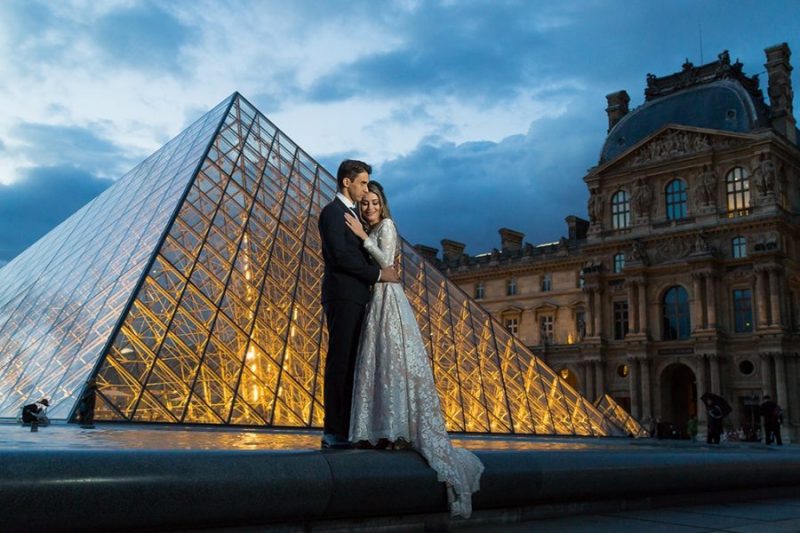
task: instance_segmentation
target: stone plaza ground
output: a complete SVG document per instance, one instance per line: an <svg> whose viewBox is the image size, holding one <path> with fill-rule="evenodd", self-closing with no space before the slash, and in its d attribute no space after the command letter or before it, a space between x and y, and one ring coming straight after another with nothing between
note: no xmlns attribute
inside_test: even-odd
<svg viewBox="0 0 800 533"><path fill-rule="evenodd" d="M33 431L16 424L0 424L0 508L13 509L2 530L146 530L153 531L208 530L239 531L448 531L800 531L800 446L769 447L759 443L727 443L717 446L689 442L642 439L454 435L457 444L475 451L486 465L481 491L474 496L474 517L468 521L448 518L444 489L421 458L415 452L347 451L320 451L318 431L250 430L120 424L101 424L92 430L59 423Z"/></svg>

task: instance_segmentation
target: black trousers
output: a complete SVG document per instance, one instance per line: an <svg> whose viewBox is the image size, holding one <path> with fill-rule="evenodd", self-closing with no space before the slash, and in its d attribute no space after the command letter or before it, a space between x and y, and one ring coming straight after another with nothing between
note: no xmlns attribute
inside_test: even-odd
<svg viewBox="0 0 800 533"><path fill-rule="evenodd" d="M366 305L344 300L325 302L324 307L328 329L328 350L325 367L324 382L324 404L325 409L324 432L347 438L349 431L355 365L361 329L365 314Z"/></svg>
<svg viewBox="0 0 800 533"><path fill-rule="evenodd" d="M782 440L780 430L780 424L764 424L765 436L765 443L769 445L774 441L775 441L777 445L782 445Z"/></svg>

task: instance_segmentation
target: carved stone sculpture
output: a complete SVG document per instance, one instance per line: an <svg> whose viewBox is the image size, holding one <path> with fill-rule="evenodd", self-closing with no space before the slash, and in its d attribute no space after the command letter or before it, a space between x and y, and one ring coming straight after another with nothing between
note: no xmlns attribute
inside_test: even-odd
<svg viewBox="0 0 800 533"><path fill-rule="evenodd" d="M632 200L634 210L639 216L643 217L649 215L654 196L652 187L643 179L639 179L635 188Z"/></svg>
<svg viewBox="0 0 800 533"><path fill-rule="evenodd" d="M601 223L603 215L605 200L604 195L599 192L598 189L592 189L588 203L588 210L590 218L590 222L593 224L597 224Z"/></svg>

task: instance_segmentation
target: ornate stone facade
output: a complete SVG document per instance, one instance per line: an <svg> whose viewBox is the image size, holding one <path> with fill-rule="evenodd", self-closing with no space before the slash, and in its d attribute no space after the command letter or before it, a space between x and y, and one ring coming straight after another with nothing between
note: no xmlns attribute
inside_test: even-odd
<svg viewBox="0 0 800 533"><path fill-rule="evenodd" d="M698 398L705 392L720 394L729 400L734 412L726 419L727 429L748 431L760 422L752 407L767 393L784 406L784 433L793 439L800 439L800 252L800 152L792 109L790 50L785 44L766 49L771 107L765 102L756 77L744 76L741 63L732 64L726 51L715 62L697 67L687 63L679 73L659 78L648 74L645 104L629 112L624 90L608 96L609 134L598 165L583 178L589 190L588 220L568 216L569 238L539 246L523 243L521 234L503 228L503 248L474 257L447 241L448 253L439 263L445 274L470 294L591 400L608 393L643 423L659 419L682 430L690 415L696 414L704 429L706 414ZM519 237L509 247L509 234ZM436 250L422 247L430 257Z"/></svg>

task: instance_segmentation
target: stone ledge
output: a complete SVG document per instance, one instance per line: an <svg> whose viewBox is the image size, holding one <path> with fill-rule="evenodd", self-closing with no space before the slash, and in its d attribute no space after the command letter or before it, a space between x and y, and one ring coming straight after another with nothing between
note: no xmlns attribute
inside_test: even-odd
<svg viewBox="0 0 800 533"><path fill-rule="evenodd" d="M335 451L290 452L175 450L0 450L0 509L4 509L3 530L162 530L196 528L231 528L264 525L315 524L383 518L391 523L413 515L447 528L446 492L422 458L413 452ZM760 452L702 449L677 453L666 451L549 451L477 452L486 467L481 491L474 496L475 515L497 513L508 516L518 510L553 506L578 508L602 501L678 496L796 486L800 488L800 455L795 451Z"/></svg>

